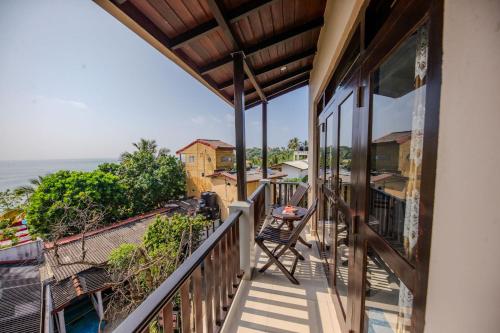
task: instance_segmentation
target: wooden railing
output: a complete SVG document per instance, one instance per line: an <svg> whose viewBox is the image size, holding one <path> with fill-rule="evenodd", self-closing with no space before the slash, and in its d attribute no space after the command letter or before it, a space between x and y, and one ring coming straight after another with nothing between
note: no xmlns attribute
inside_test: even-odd
<svg viewBox="0 0 500 333"><path fill-rule="evenodd" d="M277 180L273 180L271 183L271 201L273 205L283 206L287 205L300 183L296 182ZM306 194L298 206L307 207L307 196Z"/></svg>
<svg viewBox="0 0 500 333"><path fill-rule="evenodd" d="M254 218L254 232L256 236L259 232L264 222L266 215L266 200L265 196L266 184L260 184L258 188L250 195L248 199L253 202L254 212L253 210Z"/></svg>
<svg viewBox="0 0 500 333"><path fill-rule="evenodd" d="M373 219L373 223L371 223L372 228L379 234L385 238L397 243L403 243L404 225L406 204L405 200L400 199L385 192L371 187L370 204L371 219Z"/></svg>
<svg viewBox="0 0 500 333"><path fill-rule="evenodd" d="M239 284L242 272L240 271L239 228L239 219L242 213L238 211L231 214L226 221L209 236L192 255L187 258L153 293L113 331L117 333L148 332L154 327L165 333L174 332L174 307L180 306L180 315L177 315L175 324L183 333L192 332L217 332L221 327Z"/></svg>

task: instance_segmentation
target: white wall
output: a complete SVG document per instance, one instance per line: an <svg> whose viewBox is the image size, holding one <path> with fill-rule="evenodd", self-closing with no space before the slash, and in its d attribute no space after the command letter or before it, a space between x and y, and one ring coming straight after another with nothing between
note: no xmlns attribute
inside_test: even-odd
<svg viewBox="0 0 500 333"><path fill-rule="evenodd" d="M286 178L302 178L308 174L308 170L303 170L284 164L282 166L282 172L286 174L287 175Z"/></svg>
<svg viewBox="0 0 500 333"><path fill-rule="evenodd" d="M500 102L500 0L445 0L443 46L443 79L441 95L440 121L435 205L432 238L429 282L426 315L426 332L440 333L500 332Z"/></svg>

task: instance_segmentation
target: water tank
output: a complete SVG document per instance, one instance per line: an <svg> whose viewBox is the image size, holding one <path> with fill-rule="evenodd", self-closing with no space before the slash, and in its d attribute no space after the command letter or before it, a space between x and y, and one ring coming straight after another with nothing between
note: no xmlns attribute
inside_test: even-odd
<svg viewBox="0 0 500 333"><path fill-rule="evenodd" d="M214 192L208 191L206 192L202 192L201 195L201 199L203 199L205 201L206 207L212 208L216 208L218 206L217 203L217 194Z"/></svg>

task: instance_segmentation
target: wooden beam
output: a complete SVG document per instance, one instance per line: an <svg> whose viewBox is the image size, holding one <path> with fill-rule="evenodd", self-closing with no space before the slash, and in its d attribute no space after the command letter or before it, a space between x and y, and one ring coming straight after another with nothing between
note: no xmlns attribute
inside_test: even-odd
<svg viewBox="0 0 500 333"><path fill-rule="evenodd" d="M245 108L244 89L244 56L243 52L233 53L233 63L234 93L235 126L236 156L237 180L237 197L239 201L244 201L247 199L246 172L246 158L245 135L245 116L244 112Z"/></svg>
<svg viewBox="0 0 500 333"><path fill-rule="evenodd" d="M307 50L299 53L274 63L264 66L260 68L255 68L254 71L255 77L273 70L278 69L284 66L287 66L298 61L302 60L315 55L316 51L316 47ZM221 90L232 86L233 80L228 80L218 85L220 91Z"/></svg>
<svg viewBox="0 0 500 333"><path fill-rule="evenodd" d="M196 27L181 34L172 39L172 49L177 49L216 30L219 25L216 19L212 19L197 26ZM227 19L230 23L234 23L242 19L264 7L270 5L278 0L259 0L248 2L234 9L227 14Z"/></svg>
<svg viewBox="0 0 500 333"><path fill-rule="evenodd" d="M262 85L262 89L265 89L271 87L275 85L280 84L300 76L303 76L309 73L312 69L312 65L309 65L294 71L286 74L276 78L263 83ZM245 91L245 95L248 95L255 92L255 90L253 89L247 89L249 90Z"/></svg>
<svg viewBox="0 0 500 333"><path fill-rule="evenodd" d="M305 86L308 85L309 81L309 77L308 76L295 81L283 88L268 95L267 98L268 101L272 100L278 97L297 89ZM263 102L259 99L254 99L245 103L245 110L247 110L256 106L262 103Z"/></svg>
<svg viewBox="0 0 500 333"><path fill-rule="evenodd" d="M244 50L246 56L249 57L275 45L285 42L289 40L297 37L307 32L320 28L323 24L323 17L320 17L301 25L260 42L255 45ZM226 57L215 61L200 68L201 74L206 74L216 69L229 63L231 59Z"/></svg>
<svg viewBox="0 0 500 333"><path fill-rule="evenodd" d="M218 0L206 0L217 22L224 32L227 37L230 41L232 45L235 50L241 51L242 49L238 40L236 39L235 34L229 24L225 14L220 5ZM263 100L267 100L253 73L253 70L250 64L245 60L245 56L243 54L243 62L244 72L252 83L259 96ZM243 79L244 82L244 76Z"/></svg>

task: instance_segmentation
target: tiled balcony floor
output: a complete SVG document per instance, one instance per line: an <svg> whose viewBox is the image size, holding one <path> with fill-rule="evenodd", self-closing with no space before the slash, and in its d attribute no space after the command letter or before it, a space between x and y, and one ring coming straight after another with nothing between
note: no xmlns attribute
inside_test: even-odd
<svg viewBox="0 0 500 333"><path fill-rule="evenodd" d="M257 253L259 260L253 281L244 281L240 287L239 294L232 306L233 310L224 327L223 333L252 333L256 332L303 333L340 332L335 317L334 307L330 297L321 261L315 243L311 250L300 244L296 246L306 259L298 263L295 275L301 285L293 285L274 264L264 274L257 271L268 260L264 254ZM286 267L290 267L291 261L291 256L284 261ZM312 241L310 236L306 235L307 240Z"/></svg>

